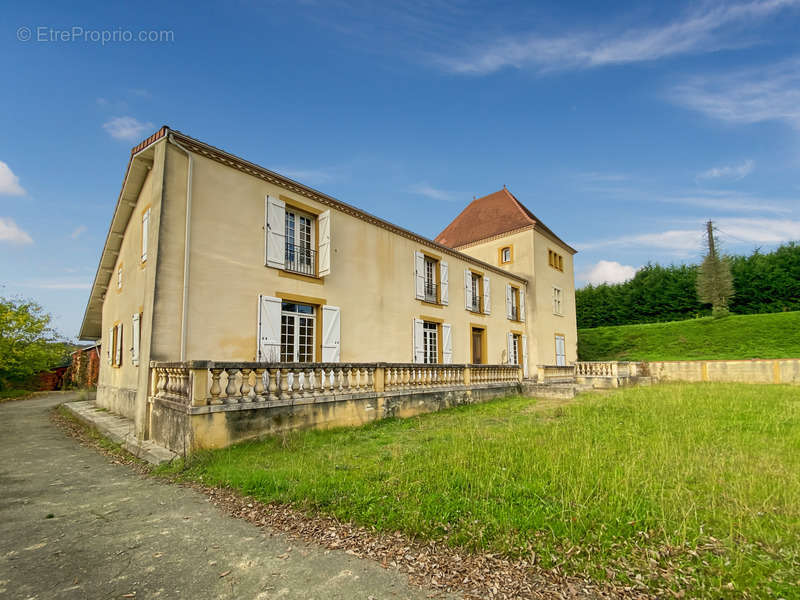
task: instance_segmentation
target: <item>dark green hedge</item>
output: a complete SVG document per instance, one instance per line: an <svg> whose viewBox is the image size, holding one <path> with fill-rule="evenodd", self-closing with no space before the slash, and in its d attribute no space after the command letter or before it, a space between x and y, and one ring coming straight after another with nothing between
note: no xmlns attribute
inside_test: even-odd
<svg viewBox="0 0 800 600"><path fill-rule="evenodd" d="M699 302L695 288L697 265L673 265L666 267L656 264L648 264L636 273L634 278L622 284L591 286L576 291L578 328L674 321L710 315L710 306ZM800 245L793 241L769 253L755 252L749 256L733 256L731 265L736 295L730 303L731 312L737 314L767 313L800 310Z"/></svg>

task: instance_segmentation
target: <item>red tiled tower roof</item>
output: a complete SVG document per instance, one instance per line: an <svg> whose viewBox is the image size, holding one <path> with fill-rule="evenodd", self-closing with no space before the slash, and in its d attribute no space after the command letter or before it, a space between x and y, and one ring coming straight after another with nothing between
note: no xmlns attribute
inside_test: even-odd
<svg viewBox="0 0 800 600"><path fill-rule="evenodd" d="M472 201L434 240L439 243L454 249L468 244L522 228L532 226L548 233L567 248L574 252L572 248L565 243L540 221L504 187L503 189Z"/></svg>

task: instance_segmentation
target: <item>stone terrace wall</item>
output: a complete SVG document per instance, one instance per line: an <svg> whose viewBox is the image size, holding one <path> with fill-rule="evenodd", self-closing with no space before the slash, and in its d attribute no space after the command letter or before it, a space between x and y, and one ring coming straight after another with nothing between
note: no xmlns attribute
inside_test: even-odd
<svg viewBox="0 0 800 600"><path fill-rule="evenodd" d="M800 384L800 359L754 359L748 360L673 361L647 362L647 368L654 381L663 382L675 381L698 382L723 382L781 384Z"/></svg>

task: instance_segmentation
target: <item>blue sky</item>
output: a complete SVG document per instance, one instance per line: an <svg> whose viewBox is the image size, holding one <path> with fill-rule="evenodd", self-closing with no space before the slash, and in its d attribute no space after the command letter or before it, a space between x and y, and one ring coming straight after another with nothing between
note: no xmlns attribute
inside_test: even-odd
<svg viewBox="0 0 800 600"><path fill-rule="evenodd" d="M544 222L576 248L576 282L619 281L650 260L665 263L699 260L703 222L713 218L726 251L739 254L800 238L800 0L688 3L613 3L613 9L590 3L413 1L383 6L370 1L232 2L203 5L182 2L12 3L5 7L0 44L4 88L0 104L0 295L34 297L54 314L57 327L68 337L76 335L132 146L164 123L432 238L473 198L506 186ZM152 33L156 41L122 41L124 34Z"/></svg>

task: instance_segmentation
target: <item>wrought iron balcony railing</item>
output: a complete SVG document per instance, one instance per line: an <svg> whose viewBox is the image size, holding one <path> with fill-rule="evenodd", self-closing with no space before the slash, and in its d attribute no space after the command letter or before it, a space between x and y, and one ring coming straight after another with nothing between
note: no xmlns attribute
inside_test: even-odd
<svg viewBox="0 0 800 600"><path fill-rule="evenodd" d="M293 272L311 276L316 276L316 251L309 247L292 244L287 242L286 244L285 263L285 269Z"/></svg>
<svg viewBox="0 0 800 600"><path fill-rule="evenodd" d="M426 302L434 303L438 303L438 287L436 283L428 281L425 281L424 288L424 294Z"/></svg>

